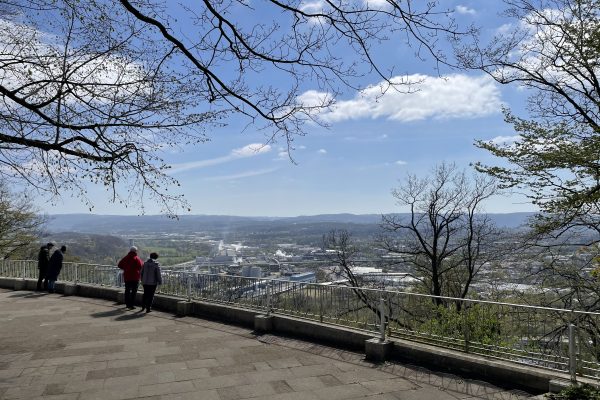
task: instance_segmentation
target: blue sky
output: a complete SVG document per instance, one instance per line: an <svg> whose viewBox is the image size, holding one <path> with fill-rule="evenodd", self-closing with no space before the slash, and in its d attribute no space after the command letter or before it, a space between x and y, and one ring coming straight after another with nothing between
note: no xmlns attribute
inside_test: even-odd
<svg viewBox="0 0 600 400"><path fill-rule="evenodd" d="M264 144L266 139L262 132L236 118L229 119L228 126L211 130L209 142L179 151L166 151L164 157L173 167L171 174L181 182L181 191L192 206L191 214L219 214L257 216L290 216L329 213L384 213L405 211L396 205L390 192L408 173L427 174L437 162L451 162L468 169L472 162L496 162L487 153L472 146L475 139L491 140L498 137L515 135L510 127L504 123L500 107L507 106L521 114L525 92L516 87L502 87L483 75L461 71L442 70L445 80L438 77L432 63L414 60L413 51L400 44L388 43L378 54L386 64L395 66L395 71L424 82L418 93L404 94L392 91L377 99L368 92L358 93L349 90L336 100L336 108L320 117L330 125L327 129L315 124L306 126L306 135L294 139L293 163L289 160L284 142ZM484 27L484 34L495 33L505 22L497 15L501 2L461 1L442 1L447 8L455 10L455 16L460 23L473 22ZM89 187L91 198L95 199L94 214L137 214L139 210L126 208L108 202L108 196L102 188ZM533 207L525 202L523 198L513 194L492 199L485 209L490 212L532 211ZM40 198L37 205L46 213L90 212L77 198L66 197L50 206ZM305 93L307 101L320 95L308 86ZM160 208L146 203L146 214L158 213ZM371 76L366 84L377 85L379 80Z"/></svg>

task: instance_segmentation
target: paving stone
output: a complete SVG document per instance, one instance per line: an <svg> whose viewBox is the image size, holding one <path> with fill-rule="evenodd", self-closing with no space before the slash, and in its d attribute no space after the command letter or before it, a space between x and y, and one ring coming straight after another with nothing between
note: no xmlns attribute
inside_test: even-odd
<svg viewBox="0 0 600 400"><path fill-rule="evenodd" d="M414 383L404 379L394 377L394 378L379 380L373 380L364 382L360 382L360 385L368 389L372 392L376 392L383 393L393 392L403 390L414 390L420 387Z"/></svg>
<svg viewBox="0 0 600 400"><path fill-rule="evenodd" d="M294 390L286 381L282 380L280 381L273 381L269 382L269 383L276 393L284 393L293 392Z"/></svg>
<svg viewBox="0 0 600 400"><path fill-rule="evenodd" d="M195 391L195 387L192 381L182 381L180 382L162 383L151 385L146 385L139 387L139 392L140 396L148 396L155 395L172 394L184 392L190 392Z"/></svg>
<svg viewBox="0 0 600 400"><path fill-rule="evenodd" d="M368 389L358 384L347 384L347 385L331 387L321 388L317 390L311 391L316 394L319 399L326 400L340 400L353 398L358 397L363 397L371 393Z"/></svg>
<svg viewBox="0 0 600 400"><path fill-rule="evenodd" d="M317 377L305 377L301 378L288 379L284 381L295 391L307 391L316 389L326 387L322 380Z"/></svg>
<svg viewBox="0 0 600 400"><path fill-rule="evenodd" d="M118 368L109 368L98 370L89 371L86 376L86 380L100 379L104 379L114 377L124 376L139 375L139 367L122 367Z"/></svg>
<svg viewBox="0 0 600 400"><path fill-rule="evenodd" d="M251 364L239 364L235 365L218 367L212 367L208 369L210 376L218 376L235 374L256 371L255 365Z"/></svg>
<svg viewBox="0 0 600 400"><path fill-rule="evenodd" d="M229 375L223 376L212 377L200 379L193 381L196 388L201 392L208 389L216 389L240 385L245 385L251 383L249 379L244 375Z"/></svg>
<svg viewBox="0 0 600 400"><path fill-rule="evenodd" d="M199 359L186 361L186 363L187 367L191 369L198 368L215 367L220 365L217 359L213 358L208 358L206 359Z"/></svg>
<svg viewBox="0 0 600 400"><path fill-rule="evenodd" d="M207 390L200 393L196 392L192 392L180 393L164 395L160 396L160 400L221 400L216 390Z"/></svg>
<svg viewBox="0 0 600 400"><path fill-rule="evenodd" d="M252 398L272 395L277 393L274 388L270 385L262 384L251 384L253 385L236 386L218 389L217 391L221 400L228 400L247 399Z"/></svg>
<svg viewBox="0 0 600 400"><path fill-rule="evenodd" d="M338 386L344 384L339 379L332 375L321 375L323 376L318 376L319 379L326 387L331 386Z"/></svg>
<svg viewBox="0 0 600 400"><path fill-rule="evenodd" d="M77 393L71 393L67 394L49 395L45 395L41 397L36 397L28 399L30 400L78 400L79 394Z"/></svg>
<svg viewBox="0 0 600 400"><path fill-rule="evenodd" d="M65 384L61 383L53 383L47 385L43 393L44 396L52 395L56 395L63 394L64 390Z"/></svg>

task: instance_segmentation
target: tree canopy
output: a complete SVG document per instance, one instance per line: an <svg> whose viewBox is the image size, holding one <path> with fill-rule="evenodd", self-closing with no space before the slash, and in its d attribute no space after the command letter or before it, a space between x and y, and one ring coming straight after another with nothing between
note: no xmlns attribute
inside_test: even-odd
<svg viewBox="0 0 600 400"><path fill-rule="evenodd" d="M30 0L26 1L0 1L0 152L1 174L7 179L19 181L56 196L72 190L90 204L94 203L86 194L86 182L106 185L114 200L143 207L144 198L163 203L165 213L176 213L185 202L169 188L177 184L161 157L161 151L210 140L207 130L226 123L236 114L265 132L265 143L282 138L291 150L295 136L305 134L305 122L318 119L318 111L328 107L342 87L361 88L363 76L374 75L396 89L407 83L376 61L373 46L393 37L414 46L417 57L425 52L439 63L445 61L435 44L442 36L459 34L451 18L433 2L394 1L378 2L335 2L309 3L273 0L257 4L243 0L205 1L176 4L144 0Z"/></svg>
<svg viewBox="0 0 600 400"><path fill-rule="evenodd" d="M514 128L518 136L499 141L479 141L475 144L509 163L498 165L477 164L478 169L498 178L502 186L523 191L541 211L534 223L538 232L559 235L579 229L600 231L600 78L600 3L596 0L507 0L507 16L513 18L513 23L486 45L456 46L463 66L484 71L501 83L519 85L529 90L528 110L531 116L520 117L505 109L506 119Z"/></svg>

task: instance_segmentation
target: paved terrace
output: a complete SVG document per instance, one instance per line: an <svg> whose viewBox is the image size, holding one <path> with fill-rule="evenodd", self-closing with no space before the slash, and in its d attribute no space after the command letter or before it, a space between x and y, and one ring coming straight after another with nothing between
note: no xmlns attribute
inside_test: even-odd
<svg viewBox="0 0 600 400"><path fill-rule="evenodd" d="M123 306L104 300L0 289L0 399L148 399L191 399L214 400L246 399L317 400L356 399L389 400L520 399L529 397L523 392L502 390L486 383L465 381L451 375L437 374L415 367L389 363L374 365L363 360L363 355L291 339L268 335L256 336L251 330L190 317L177 318L170 314L154 311L149 314L126 310Z"/></svg>

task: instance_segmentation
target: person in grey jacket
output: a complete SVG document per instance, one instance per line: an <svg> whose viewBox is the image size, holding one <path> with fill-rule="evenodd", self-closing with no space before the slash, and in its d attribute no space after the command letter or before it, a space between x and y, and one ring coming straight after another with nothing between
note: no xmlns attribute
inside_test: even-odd
<svg viewBox="0 0 600 400"><path fill-rule="evenodd" d="M150 258L144 263L141 272L141 281L144 290L143 294L142 309L145 309L146 313L150 312L157 285L162 284L162 278L159 264L157 260L159 256L156 252L150 253Z"/></svg>

